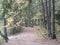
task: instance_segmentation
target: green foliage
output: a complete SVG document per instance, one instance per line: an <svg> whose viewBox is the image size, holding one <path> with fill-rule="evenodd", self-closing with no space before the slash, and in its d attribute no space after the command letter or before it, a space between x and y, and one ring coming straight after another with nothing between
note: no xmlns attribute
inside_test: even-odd
<svg viewBox="0 0 60 45"><path fill-rule="evenodd" d="M55 7L56 7L55 10L57 11L55 11L57 23L60 25L60 0L58 0L57 2L56 0Z"/></svg>
<svg viewBox="0 0 60 45"><path fill-rule="evenodd" d="M33 18L35 20L36 18L37 22L36 20L37 24L38 22L37 23L38 19L41 19L41 15L42 15L40 11L41 9L41 2L40 1L42 0L32 0L30 3L29 0L24 0L17 2L17 0L8 0L10 1L4 0L5 1L0 0L0 20L5 19L3 18L6 17L7 21L7 27L8 25L7 29L8 28L16 26L17 29L19 25L19 27L22 26L23 22L24 24L25 22L26 17L28 20L30 16L30 22ZM60 7L59 3L60 5L60 0L56 1L56 3L55 8L56 6L55 10L56 9L55 13L56 15L56 21L57 19L59 23L60 21ZM5 17L4 14L3 16L4 12L3 14L4 11L3 8L6 9L5 12ZM14 31L13 32L15 31L12 29L10 29ZM31 12L31 16L30 14ZM32 5L29 5L30 4ZM32 18L32 16L33 16L33 17Z"/></svg>

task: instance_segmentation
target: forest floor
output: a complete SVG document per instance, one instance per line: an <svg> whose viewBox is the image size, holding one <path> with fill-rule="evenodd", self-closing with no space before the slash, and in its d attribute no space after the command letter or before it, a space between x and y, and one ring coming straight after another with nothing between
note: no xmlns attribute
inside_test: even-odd
<svg viewBox="0 0 60 45"><path fill-rule="evenodd" d="M10 35L8 43L4 42L0 45L60 45L60 40L56 39L58 40L54 40L46 38L45 38L42 36L38 36L36 33L36 28L26 27L28 28L24 27L24 31L17 35L11 36Z"/></svg>

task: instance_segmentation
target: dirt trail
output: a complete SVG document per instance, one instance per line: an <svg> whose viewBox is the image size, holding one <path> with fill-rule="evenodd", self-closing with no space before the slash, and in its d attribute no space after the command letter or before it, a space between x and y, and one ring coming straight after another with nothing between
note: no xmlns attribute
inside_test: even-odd
<svg viewBox="0 0 60 45"><path fill-rule="evenodd" d="M7 43L5 42L1 45L60 45L60 43L54 40L52 41L45 39L45 40L41 37L37 36L37 34L33 32L37 29L28 27L23 29L25 30L21 33L17 35L11 36L9 38L9 42Z"/></svg>

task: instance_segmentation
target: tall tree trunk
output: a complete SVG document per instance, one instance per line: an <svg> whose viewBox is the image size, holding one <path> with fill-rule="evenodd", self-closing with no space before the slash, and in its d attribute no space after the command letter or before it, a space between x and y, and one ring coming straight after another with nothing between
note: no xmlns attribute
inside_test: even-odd
<svg viewBox="0 0 60 45"><path fill-rule="evenodd" d="M3 6L4 12L3 10L4 20L4 33L5 37L8 38L7 36L7 32L6 21L6 17L5 16L7 12L7 8L6 10L7 6L7 0L4 0L3 2ZM7 41L5 42L8 42L8 39L5 40Z"/></svg>
<svg viewBox="0 0 60 45"><path fill-rule="evenodd" d="M42 7L43 19L43 24L45 28L45 13L44 2L43 1L45 0L41 0Z"/></svg>
<svg viewBox="0 0 60 45"><path fill-rule="evenodd" d="M33 27L33 22L32 17L33 19L33 13L32 4L32 0L29 0L29 26Z"/></svg>
<svg viewBox="0 0 60 45"><path fill-rule="evenodd" d="M45 0L44 5L45 3L45 25L46 27L44 28L47 28L47 22L48 10L48 5L47 0Z"/></svg>
<svg viewBox="0 0 60 45"><path fill-rule="evenodd" d="M51 9L51 20L52 24L51 22L52 27L51 25L52 35L52 39L56 39L56 35L55 24L55 0L51 0L52 3L51 6L52 4Z"/></svg>
<svg viewBox="0 0 60 45"><path fill-rule="evenodd" d="M51 37L51 0L48 0L48 13L47 17L48 29L48 36Z"/></svg>
<svg viewBox="0 0 60 45"><path fill-rule="evenodd" d="M4 18L4 34L6 38L6 42L8 42L8 40L7 37L8 39L7 35L7 31L6 22L6 18Z"/></svg>

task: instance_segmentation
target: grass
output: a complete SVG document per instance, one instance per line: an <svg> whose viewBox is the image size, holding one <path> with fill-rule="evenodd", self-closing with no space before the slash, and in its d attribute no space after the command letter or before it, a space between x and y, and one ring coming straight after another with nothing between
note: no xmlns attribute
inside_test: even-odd
<svg viewBox="0 0 60 45"><path fill-rule="evenodd" d="M56 34L59 38L60 36L60 25L56 24Z"/></svg>
<svg viewBox="0 0 60 45"><path fill-rule="evenodd" d="M48 30L42 27L43 28L40 28L37 32L37 34L41 36L44 35L48 34ZM60 24L59 26L56 22L56 28L55 26L56 32L57 37L60 37Z"/></svg>
<svg viewBox="0 0 60 45"><path fill-rule="evenodd" d="M4 27L3 29L3 23L0 19L0 30L3 34ZM3 41L3 39L0 35L0 45Z"/></svg>
<svg viewBox="0 0 60 45"><path fill-rule="evenodd" d="M39 31L41 35L47 34L47 29L43 28L40 30Z"/></svg>
<svg viewBox="0 0 60 45"><path fill-rule="evenodd" d="M3 34L4 30L3 23L4 25L3 21L0 21L0 30Z"/></svg>
<svg viewBox="0 0 60 45"><path fill-rule="evenodd" d="M39 36L42 36L48 34L47 29L43 28L41 28L36 31Z"/></svg>
<svg viewBox="0 0 60 45"><path fill-rule="evenodd" d="M4 41L3 38L0 37L0 44Z"/></svg>

